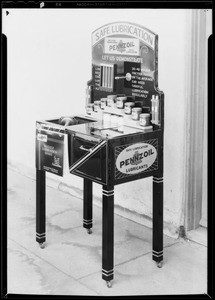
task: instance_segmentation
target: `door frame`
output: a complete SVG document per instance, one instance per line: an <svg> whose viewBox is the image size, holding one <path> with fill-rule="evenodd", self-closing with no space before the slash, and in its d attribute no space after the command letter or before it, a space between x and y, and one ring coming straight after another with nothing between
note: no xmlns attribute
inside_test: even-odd
<svg viewBox="0 0 215 300"><path fill-rule="evenodd" d="M202 215L202 204L204 171L203 170L203 154L207 153L207 143L204 143L205 138L204 133L204 118L207 107L208 94L207 89L207 54L208 24L207 19L211 18L210 11L201 9L188 10L186 16L186 23L187 27L186 34L186 56L185 61L187 68L185 79L186 93L186 108L185 141L185 146L184 185L184 225L186 230L196 229L199 225ZM212 25L210 30L212 30Z"/></svg>

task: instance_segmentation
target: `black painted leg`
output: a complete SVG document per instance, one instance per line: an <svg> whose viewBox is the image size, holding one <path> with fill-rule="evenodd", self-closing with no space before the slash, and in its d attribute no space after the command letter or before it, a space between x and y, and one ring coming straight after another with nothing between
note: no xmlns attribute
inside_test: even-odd
<svg viewBox="0 0 215 300"><path fill-rule="evenodd" d="M93 221L92 218L92 181L88 179L84 179L84 189L83 210L83 227L87 229L88 233L89 233L93 232L91 230Z"/></svg>
<svg viewBox="0 0 215 300"><path fill-rule="evenodd" d="M114 276L114 221L114 188L112 185L111 187L103 186L103 205L102 226L102 277L107 283L108 287L110 287L110 280L112 280Z"/></svg>
<svg viewBox="0 0 215 300"><path fill-rule="evenodd" d="M153 251L152 256L153 260L157 262L158 267L162 267L163 255L163 177L153 177Z"/></svg>
<svg viewBox="0 0 215 300"><path fill-rule="evenodd" d="M46 230L45 225L45 213L46 215L45 208L45 204L46 182L45 171L39 170L37 168L36 173L36 240L40 245L42 249L44 247L44 243L46 239L46 235L45 230Z"/></svg>

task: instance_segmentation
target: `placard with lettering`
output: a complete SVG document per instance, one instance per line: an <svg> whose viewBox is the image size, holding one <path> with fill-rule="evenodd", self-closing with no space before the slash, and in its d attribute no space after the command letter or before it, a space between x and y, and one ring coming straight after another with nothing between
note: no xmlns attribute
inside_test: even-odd
<svg viewBox="0 0 215 300"><path fill-rule="evenodd" d="M120 179L129 176L137 174L143 172L155 170L158 168L158 139L149 140L133 144L129 144L115 147L115 179Z"/></svg>

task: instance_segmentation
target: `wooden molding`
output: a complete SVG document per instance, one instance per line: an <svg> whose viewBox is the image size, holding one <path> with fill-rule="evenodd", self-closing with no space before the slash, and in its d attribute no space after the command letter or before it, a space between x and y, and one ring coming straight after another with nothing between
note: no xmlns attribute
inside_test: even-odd
<svg viewBox="0 0 215 300"><path fill-rule="evenodd" d="M186 230L191 230L197 228L201 219L202 201L202 190L203 168L203 151L208 151L203 147L204 129L204 110L207 103L207 48L206 25L206 14L204 10L196 9L188 12L187 19L187 56L185 62L187 66L187 75L185 79L186 93L186 121L185 132L186 142L185 149L186 154L184 185L184 222Z"/></svg>

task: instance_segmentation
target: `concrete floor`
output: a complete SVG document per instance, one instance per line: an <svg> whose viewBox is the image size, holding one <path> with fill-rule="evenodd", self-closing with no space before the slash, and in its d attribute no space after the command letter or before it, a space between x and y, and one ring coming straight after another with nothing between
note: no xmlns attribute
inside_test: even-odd
<svg viewBox="0 0 215 300"><path fill-rule="evenodd" d="M163 268L158 269L152 258L152 230L115 214L115 246L114 250L115 266L114 279L112 283L112 288L107 288L105 281L101 279L102 225L102 215L101 208L94 206L93 215L94 222L93 234L89 235L82 226L82 201L79 199L55 189L47 187L47 204L46 208L47 224L46 228L47 234L47 240L45 249L41 249L35 241L35 181L8 169L8 176L8 293L59 295L146 295L179 294L202 294L207 292L207 247L203 244L190 241L178 240L164 236L164 263Z"/></svg>

